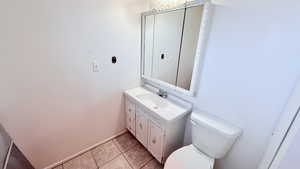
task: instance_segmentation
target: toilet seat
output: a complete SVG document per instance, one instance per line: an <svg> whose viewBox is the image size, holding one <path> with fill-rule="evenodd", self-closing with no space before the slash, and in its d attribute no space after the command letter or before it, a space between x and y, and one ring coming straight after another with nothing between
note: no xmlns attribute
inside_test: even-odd
<svg viewBox="0 0 300 169"><path fill-rule="evenodd" d="M195 147L192 145L188 145L190 146L186 146L177 150L170 155L166 161L164 169L213 169L214 163L214 159L210 157L209 157L201 152Z"/></svg>

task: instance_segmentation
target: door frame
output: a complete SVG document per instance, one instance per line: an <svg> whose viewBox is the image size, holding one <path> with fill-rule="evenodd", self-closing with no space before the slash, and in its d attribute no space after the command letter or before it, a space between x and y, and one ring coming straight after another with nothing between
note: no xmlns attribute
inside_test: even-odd
<svg viewBox="0 0 300 169"><path fill-rule="evenodd" d="M300 111L299 113L300 105L300 79L298 79L298 81L293 91L290 96L286 106L283 111L278 122L276 127L273 132L268 146L264 156L258 168L259 169L277 169L293 140L293 139L300 128Z"/></svg>
<svg viewBox="0 0 300 169"><path fill-rule="evenodd" d="M288 131L287 135L278 151L270 167L270 169L277 169L279 168L281 163L284 159L288 152L288 151L294 142L294 140L299 131L300 127L300 118L299 109L296 117L293 123L290 128L289 133Z"/></svg>

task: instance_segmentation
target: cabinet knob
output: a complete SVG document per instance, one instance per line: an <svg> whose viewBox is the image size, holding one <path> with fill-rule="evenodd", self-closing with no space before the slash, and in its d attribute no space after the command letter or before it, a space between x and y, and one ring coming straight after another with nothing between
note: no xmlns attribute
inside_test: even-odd
<svg viewBox="0 0 300 169"><path fill-rule="evenodd" d="M152 142L154 144L156 144L156 139L153 139Z"/></svg>
<svg viewBox="0 0 300 169"><path fill-rule="evenodd" d="M143 127L141 123L139 125L142 130L143 128Z"/></svg>

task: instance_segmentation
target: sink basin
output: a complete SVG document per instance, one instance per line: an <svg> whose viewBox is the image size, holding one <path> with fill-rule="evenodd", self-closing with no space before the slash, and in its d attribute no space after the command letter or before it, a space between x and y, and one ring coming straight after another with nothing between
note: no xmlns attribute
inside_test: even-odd
<svg viewBox="0 0 300 169"><path fill-rule="evenodd" d="M163 109L168 107L169 105L169 103L164 99L152 94L140 94L142 95L137 95L136 97L141 100L144 104L146 104L154 109Z"/></svg>
<svg viewBox="0 0 300 169"><path fill-rule="evenodd" d="M168 123L174 120L182 118L190 112L193 106L189 103L179 100L175 98L172 101L164 98L162 98L155 93L145 89L146 88L140 87L139 87L125 91L125 96L128 98L139 107L141 107L146 109L151 113L149 113L153 118L160 119L163 121Z"/></svg>

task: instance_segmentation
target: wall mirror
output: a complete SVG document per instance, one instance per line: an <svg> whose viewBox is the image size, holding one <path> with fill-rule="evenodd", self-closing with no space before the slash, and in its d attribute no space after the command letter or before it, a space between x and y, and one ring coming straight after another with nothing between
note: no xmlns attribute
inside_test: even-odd
<svg viewBox="0 0 300 169"><path fill-rule="evenodd" d="M161 10L153 10L142 14L142 79L149 83L170 89L180 91L189 95L194 95L198 72L201 60L201 53L204 47L208 19L209 17L210 3L207 1L193 1L176 8Z"/></svg>

